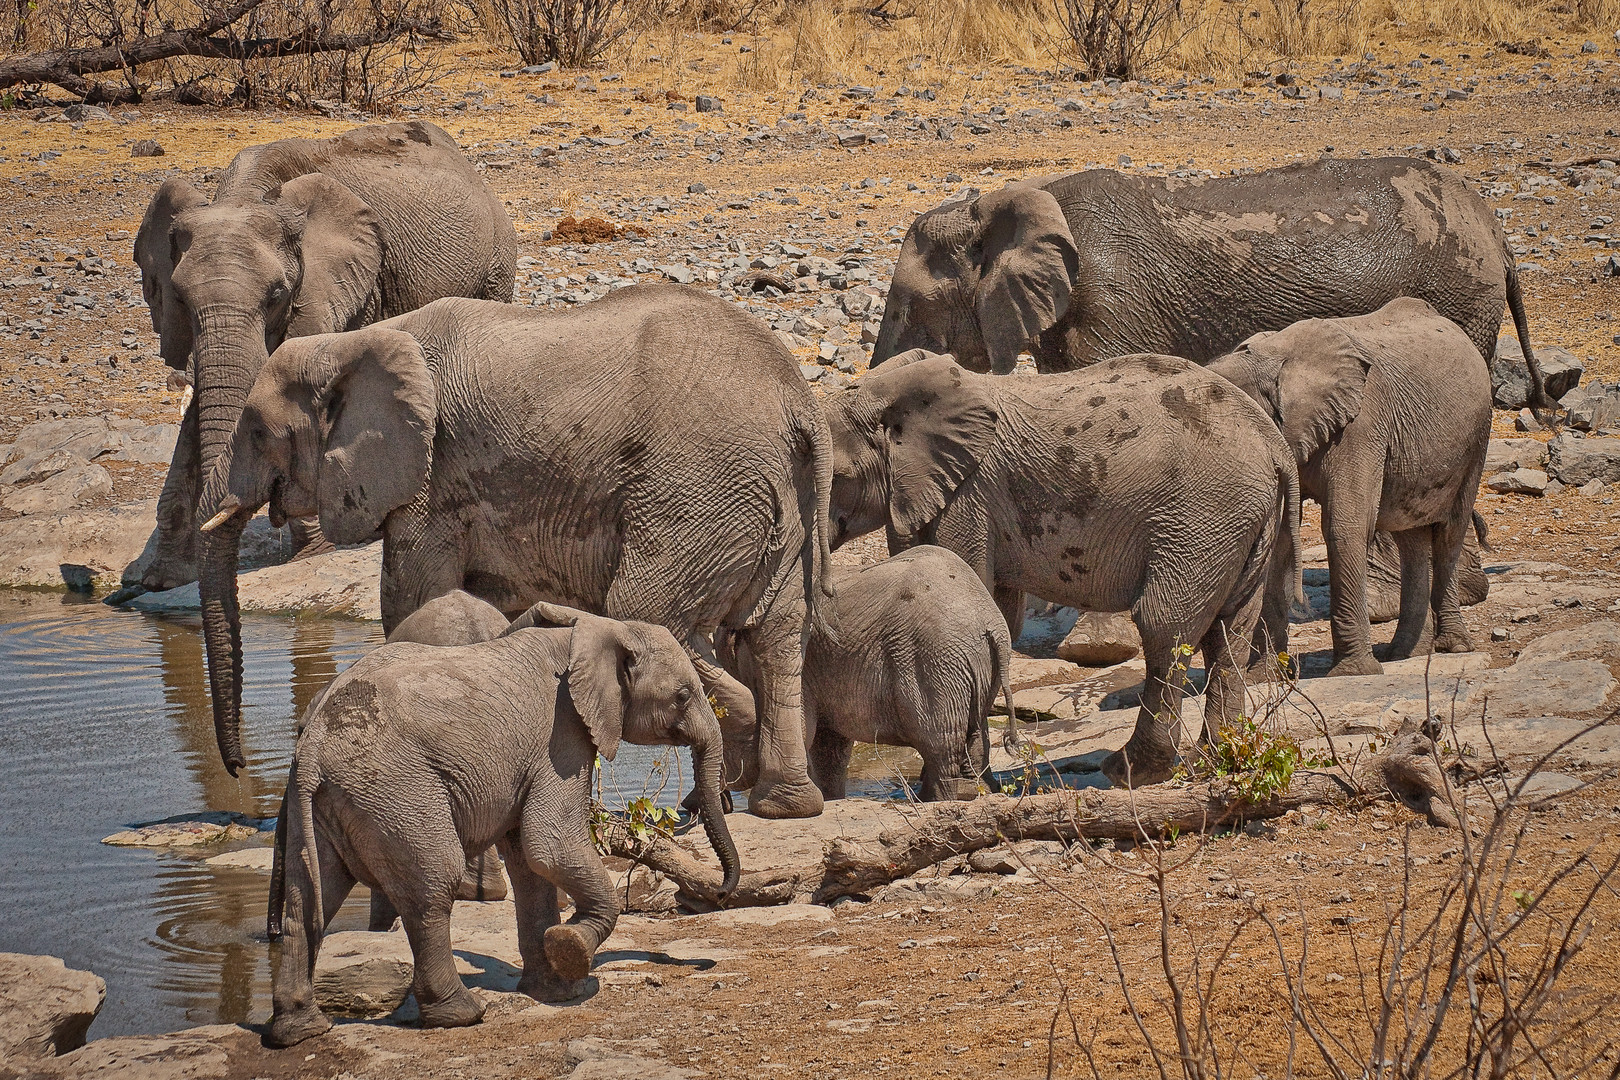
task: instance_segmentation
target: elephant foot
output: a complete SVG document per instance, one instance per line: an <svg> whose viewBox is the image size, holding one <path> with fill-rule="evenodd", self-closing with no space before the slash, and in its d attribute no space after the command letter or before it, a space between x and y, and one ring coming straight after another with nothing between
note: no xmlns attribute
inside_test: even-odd
<svg viewBox="0 0 1620 1080"><path fill-rule="evenodd" d="M192 560L160 557L147 568L141 577L140 584L146 591L153 592L166 591L186 585L198 580L198 573L196 565Z"/></svg>
<svg viewBox="0 0 1620 1080"><path fill-rule="evenodd" d="M1347 656L1336 662L1328 673L1328 677L1341 676L1374 675L1383 675L1383 667L1376 658L1370 654Z"/></svg>
<svg viewBox="0 0 1620 1080"><path fill-rule="evenodd" d="M327 1032L332 1026L331 1020L316 1007L312 1005L292 1012L274 1014L263 1036L264 1045L277 1049L289 1047Z"/></svg>
<svg viewBox="0 0 1620 1080"><path fill-rule="evenodd" d="M119 607L145 594L149 591L145 585L138 583L129 583L123 585L118 589L104 598L103 603L109 606Z"/></svg>
<svg viewBox="0 0 1620 1080"><path fill-rule="evenodd" d="M588 992L588 981L584 979L574 980L566 980L560 979L549 973L533 972L526 971L517 984L517 991L541 1002L554 1004L582 998Z"/></svg>
<svg viewBox="0 0 1620 1080"><path fill-rule="evenodd" d="M1473 651L1474 646L1470 636L1466 631L1456 631L1439 634L1433 641L1433 651L1439 653L1463 653Z"/></svg>
<svg viewBox="0 0 1620 1080"><path fill-rule="evenodd" d="M373 888L372 891L367 931L377 933L391 932L399 918L398 912L380 889Z"/></svg>
<svg viewBox="0 0 1620 1080"><path fill-rule="evenodd" d="M546 958L562 981L582 981L589 973L595 950L584 932L577 926L563 924L550 927L544 933L544 950Z"/></svg>
<svg viewBox="0 0 1620 1080"><path fill-rule="evenodd" d="M289 561L296 562L311 558L318 555L329 553L336 550L335 546L321 535L305 544L295 552Z"/></svg>
<svg viewBox="0 0 1620 1080"><path fill-rule="evenodd" d="M1135 751L1128 745L1124 748L1109 755L1103 762L1100 770L1116 788L1134 788L1164 782L1173 774L1174 754L1152 754Z"/></svg>
<svg viewBox="0 0 1620 1080"><path fill-rule="evenodd" d="M492 851L487 851L468 860L455 899L459 901L492 902L505 900L509 894L499 857Z"/></svg>
<svg viewBox="0 0 1620 1080"><path fill-rule="evenodd" d="M478 1023L483 1019L485 1008L465 987L458 987L457 991L442 1001L426 1005L418 998L421 1027L426 1028L443 1028L471 1026Z"/></svg>
<svg viewBox="0 0 1620 1080"><path fill-rule="evenodd" d="M818 816L823 812L824 802L821 790L806 777L796 781L762 781L751 789L749 795L749 812L758 817L773 819L805 818Z"/></svg>

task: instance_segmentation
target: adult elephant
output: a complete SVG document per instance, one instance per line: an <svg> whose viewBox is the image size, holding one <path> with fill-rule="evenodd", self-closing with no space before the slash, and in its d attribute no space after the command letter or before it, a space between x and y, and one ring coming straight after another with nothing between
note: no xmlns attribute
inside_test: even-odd
<svg viewBox="0 0 1620 1080"><path fill-rule="evenodd" d="M204 487L205 537L200 582L217 737L228 767L240 765L241 648L236 597L236 555L243 525L267 502L274 520L317 513L325 536L340 544L383 534L382 617L387 633L427 601L459 587L511 614L542 600L669 628L700 657L698 668L716 699L737 701L748 691L713 665L712 633L722 626L744 637L760 664L758 768L749 808L761 816L812 816L823 803L806 770L800 681L805 621L827 563L831 450L826 422L792 358L763 326L724 301L676 285L629 287L576 310L556 312L452 298L360 331L292 340L281 346L258 375L232 438Z"/></svg>
<svg viewBox="0 0 1620 1080"><path fill-rule="evenodd" d="M196 580L196 505L201 482L230 438L249 388L269 354L285 339L352 329L452 296L511 301L514 285L517 240L509 217L449 134L431 123L413 121L359 128L332 139L286 139L243 150L222 174L212 201L180 177L168 179L153 195L135 240L135 256L163 358L173 369L190 372L196 395L187 409L162 495L150 562L134 565L113 603ZM300 526L297 539L302 549L320 538Z"/></svg>
<svg viewBox="0 0 1620 1080"><path fill-rule="evenodd" d="M972 370L1010 373L1020 352L1031 350L1041 371L1064 371L1132 352L1170 354L1202 363L1230 351L1253 333L1283 329L1299 320L1368 314L1401 295L1423 299L1463 329L1484 357L1492 356L1505 305L1510 311L1532 375L1532 403L1550 405L1530 342L1515 263L1491 207L1456 174L1422 159L1324 159L1252 174L1193 181L1097 169L1023 183L925 212L914 221L901 248L873 356L874 367L899 352L918 348L951 353Z"/></svg>

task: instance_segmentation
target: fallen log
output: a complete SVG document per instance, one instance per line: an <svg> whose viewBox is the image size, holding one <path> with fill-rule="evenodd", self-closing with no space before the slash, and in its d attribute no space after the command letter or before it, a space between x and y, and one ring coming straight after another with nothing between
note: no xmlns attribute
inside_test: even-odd
<svg viewBox="0 0 1620 1080"><path fill-rule="evenodd" d="M1344 806L1390 797L1424 814L1431 825L1457 827L1450 792L1430 738L1416 732L1397 736L1385 750L1346 769L1298 770L1286 791L1258 805L1237 795L1229 781L1221 780L1179 786L1161 785L1132 790L1087 788L1020 797L989 795L970 802L945 802L920 805L906 824L869 839L837 838L828 844L821 863L745 873L726 906L766 906L806 900L822 903L866 893L956 856L1017 840L1140 840L1201 831L1278 816L1308 804ZM638 862L672 879L686 894L716 903L722 879L721 870L703 863L667 836L655 833L636 837L627 826L609 825L602 833L610 854Z"/></svg>

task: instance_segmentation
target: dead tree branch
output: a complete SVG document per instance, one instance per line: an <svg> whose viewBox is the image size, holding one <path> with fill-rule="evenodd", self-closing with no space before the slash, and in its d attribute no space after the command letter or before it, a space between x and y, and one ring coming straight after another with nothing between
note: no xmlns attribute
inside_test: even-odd
<svg viewBox="0 0 1620 1080"><path fill-rule="evenodd" d="M992 794L970 802L933 803L918 807L916 818L871 840L834 839L820 863L744 874L728 906L760 906L786 903L807 897L817 902L866 893L955 856L1017 840L1148 839L1180 832L1193 833L1232 824L1274 817L1305 805L1345 805L1370 798L1391 797L1425 814L1431 824L1455 827L1446 780L1430 739L1415 732L1397 737L1384 752L1347 771L1298 771L1287 791L1259 806L1237 797L1224 780L1170 788L1068 790L1018 798ZM637 861L675 881L687 893L713 902L722 880L720 869L704 864L672 840L659 835L637 840L626 827L614 826L602 830L610 854Z"/></svg>

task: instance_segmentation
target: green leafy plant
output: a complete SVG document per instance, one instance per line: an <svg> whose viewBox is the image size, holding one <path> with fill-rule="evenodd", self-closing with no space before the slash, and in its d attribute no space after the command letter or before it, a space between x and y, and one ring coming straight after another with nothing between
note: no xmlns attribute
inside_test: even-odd
<svg viewBox="0 0 1620 1080"><path fill-rule="evenodd" d="M1237 723L1222 727L1208 753L1210 767L1215 776L1229 780L1236 795L1249 804L1263 804L1287 790L1297 768L1310 763L1297 741L1288 735L1275 733L1250 718L1240 717Z"/></svg>

